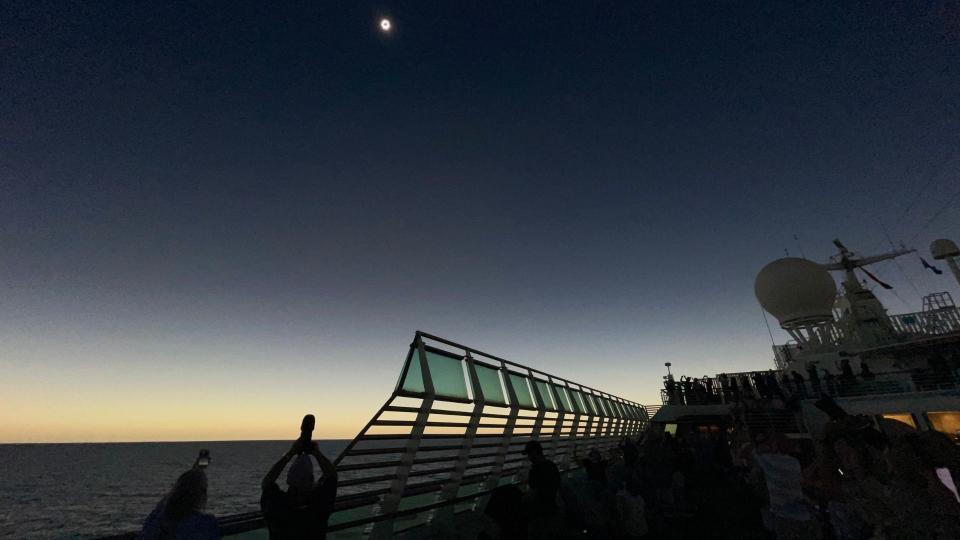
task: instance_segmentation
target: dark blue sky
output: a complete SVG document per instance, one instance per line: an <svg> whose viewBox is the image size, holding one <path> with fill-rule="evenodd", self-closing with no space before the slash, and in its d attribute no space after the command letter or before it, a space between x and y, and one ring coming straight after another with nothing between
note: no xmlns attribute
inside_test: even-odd
<svg viewBox="0 0 960 540"><path fill-rule="evenodd" d="M856 250L888 249L884 232L925 252L931 238L960 235L955 198L960 181L960 8L951 3L458 2L338 3L134 2L15 2L0 5L0 285L0 359L20 387L36 372L93 387L108 379L133 388L176 366L242 385L288 388L317 370L338 374L317 384L361 390L360 372L375 375L371 403L392 386L408 339L418 327L649 403L665 359L699 373L769 366L769 341L751 287L756 271L785 250L823 260L837 235ZM945 278L925 274L914 256L875 269L898 288L883 297L891 311L918 310L920 293L957 288ZM395 31L387 37L376 30L379 17L392 17Z"/></svg>

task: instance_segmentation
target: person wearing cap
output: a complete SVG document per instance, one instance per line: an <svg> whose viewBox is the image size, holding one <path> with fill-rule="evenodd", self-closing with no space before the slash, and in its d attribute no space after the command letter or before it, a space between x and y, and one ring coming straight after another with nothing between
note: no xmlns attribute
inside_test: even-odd
<svg viewBox="0 0 960 540"><path fill-rule="evenodd" d="M335 467L321 452L316 442L306 443L298 439L273 467L268 472L262 482L262 493L260 502L271 540L311 540L324 539L329 516L333 509L337 490L337 472ZM280 475L292 460L286 475L287 491L280 489L276 482ZM313 458L318 462L323 475L318 481L314 481Z"/></svg>

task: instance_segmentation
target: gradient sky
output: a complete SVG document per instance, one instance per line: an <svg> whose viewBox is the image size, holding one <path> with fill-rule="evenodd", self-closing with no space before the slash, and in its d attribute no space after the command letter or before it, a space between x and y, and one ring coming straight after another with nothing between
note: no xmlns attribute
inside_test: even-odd
<svg viewBox="0 0 960 540"><path fill-rule="evenodd" d="M391 392L413 332L419 328L644 403L657 403L663 361L692 375L770 367L770 340L752 290L756 271L786 251L823 261L837 235L856 251L877 251L903 241L926 254L929 241L942 235L960 240L960 11L949 3L755 2L337 2L244 3L230 2L46 2L4 1L0 15L0 442L57 441L258 439L293 437L302 413L316 413L319 437L352 437ZM959 289L947 274L935 277L910 256L874 267L895 289L880 295L892 312L919 311L921 293ZM394 18L391 36L376 31L380 16Z"/></svg>

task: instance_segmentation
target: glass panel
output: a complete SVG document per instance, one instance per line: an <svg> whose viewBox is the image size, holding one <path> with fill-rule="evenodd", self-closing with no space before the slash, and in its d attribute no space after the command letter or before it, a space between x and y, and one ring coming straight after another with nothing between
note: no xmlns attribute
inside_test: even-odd
<svg viewBox="0 0 960 540"><path fill-rule="evenodd" d="M418 348L412 347L408 353L406 362L408 364L406 376L401 390L408 392L421 394L425 392L417 349Z"/></svg>
<svg viewBox="0 0 960 540"><path fill-rule="evenodd" d="M623 410L620 403L614 400L608 400L608 403L615 417L620 418L624 418Z"/></svg>
<svg viewBox="0 0 960 540"><path fill-rule="evenodd" d="M543 402L543 408L555 411L557 408L554 402L552 394L549 389L547 384L545 381L535 380L537 390Z"/></svg>
<svg viewBox="0 0 960 540"><path fill-rule="evenodd" d="M415 514L410 514L396 518L394 522L393 529L394 533L425 524L428 520L430 512L425 511ZM405 497L400 500L398 510L402 511L416 508L428 505L436 501L437 496L436 492L429 492L427 493L414 495Z"/></svg>
<svg viewBox="0 0 960 540"><path fill-rule="evenodd" d="M575 390L571 390L574 398L574 403L578 413L585 414L587 413L587 410L583 394L579 391Z"/></svg>
<svg viewBox="0 0 960 540"><path fill-rule="evenodd" d="M330 516L328 523L330 526L349 522L373 515L374 511L373 506L367 505L333 512Z"/></svg>
<svg viewBox="0 0 960 540"><path fill-rule="evenodd" d="M533 398L532 397L527 382L528 378L524 376L510 373L509 378L511 385L517 398L517 404L519 407L534 408Z"/></svg>
<svg viewBox="0 0 960 540"><path fill-rule="evenodd" d="M426 355L429 368L434 387L435 393L440 396L468 399L468 397L461 359L427 350ZM402 389L407 392L420 393L425 393L417 348L413 348L411 351L408 371Z"/></svg>
<svg viewBox="0 0 960 540"><path fill-rule="evenodd" d="M564 411L568 412L572 412L575 410L568 391L565 387L560 386L556 384L552 384L554 390L557 396L559 396L560 403L559 404Z"/></svg>
<svg viewBox="0 0 960 540"><path fill-rule="evenodd" d="M613 416L617 418L622 418L622 415L617 403L611 400L607 399L607 404L608 408Z"/></svg>
<svg viewBox="0 0 960 540"><path fill-rule="evenodd" d="M428 364L436 395L468 399L468 393L461 359L446 356L427 351Z"/></svg>
<svg viewBox="0 0 960 540"><path fill-rule="evenodd" d="M596 396L595 399L603 415L607 417L611 417L612 413L609 408L609 404L606 401L606 399L600 396Z"/></svg>
<svg viewBox="0 0 960 540"><path fill-rule="evenodd" d="M486 403L503 405L507 404L501 383L500 374L499 370L480 365L475 364L478 381L483 392L484 398Z"/></svg>
<svg viewBox="0 0 960 540"><path fill-rule="evenodd" d="M592 415L599 415L598 408L593 396L587 393L584 393L585 401Z"/></svg>
<svg viewBox="0 0 960 540"><path fill-rule="evenodd" d="M363 525L360 525L346 529L326 533L326 540L365 540L369 535L365 533L365 529L368 527L368 523ZM268 536L264 536L261 540L269 540Z"/></svg>

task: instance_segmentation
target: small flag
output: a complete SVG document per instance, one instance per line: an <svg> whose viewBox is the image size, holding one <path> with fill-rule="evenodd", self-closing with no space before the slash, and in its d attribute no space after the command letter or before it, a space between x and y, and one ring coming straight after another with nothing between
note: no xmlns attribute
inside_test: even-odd
<svg viewBox="0 0 960 540"><path fill-rule="evenodd" d="M876 276L861 266L860 269L862 271L874 281L880 285L883 288L887 290L892 290L893 288L892 286L886 283L881 280Z"/></svg>
<svg viewBox="0 0 960 540"><path fill-rule="evenodd" d="M926 260L921 257L920 258L924 268L928 269L935 273L935 274L940 275L942 274L942 271L935 267L929 264Z"/></svg>

